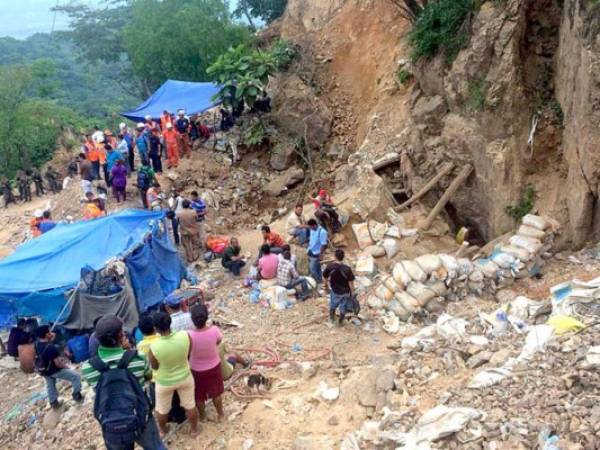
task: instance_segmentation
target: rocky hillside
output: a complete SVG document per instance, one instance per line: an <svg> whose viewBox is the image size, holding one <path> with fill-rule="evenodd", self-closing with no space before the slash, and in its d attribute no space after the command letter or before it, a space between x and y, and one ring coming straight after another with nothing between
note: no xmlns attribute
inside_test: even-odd
<svg viewBox="0 0 600 450"><path fill-rule="evenodd" d="M301 83L305 107L316 113L310 120L325 125L325 138L320 134L318 143L326 156L340 160L336 186L337 190L364 185L379 201L370 200L367 209L391 201L391 191L412 195L447 162L454 163L454 173L442 180L440 188L431 192L425 201L432 206L462 167L470 163L475 169L445 210L456 226L467 226L485 242L514 228L515 222L505 209L523 202L524 195L534 192L534 208L563 222L562 247L578 248L600 231L600 211L597 206L600 160L597 148L600 86L598 76L600 9L588 0L509 0L484 2L467 22L470 39L451 64L444 55L411 63L408 36L411 27L391 0L290 0L287 12L279 24L279 32L302 48L302 62L294 73L278 83ZM388 153L400 153L402 162L387 174L388 190L369 166ZM412 79L398 81L398 70L413 75Z"/></svg>

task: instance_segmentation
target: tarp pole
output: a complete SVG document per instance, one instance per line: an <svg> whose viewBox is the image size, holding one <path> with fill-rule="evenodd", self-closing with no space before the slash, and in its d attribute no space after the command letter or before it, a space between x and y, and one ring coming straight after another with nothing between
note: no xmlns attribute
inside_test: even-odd
<svg viewBox="0 0 600 450"><path fill-rule="evenodd" d="M52 333L60 320L60 319L66 311L69 306L74 299L75 295L77 291L77 286L73 291L69 299L65 305L60 312L53 324L50 330Z"/></svg>

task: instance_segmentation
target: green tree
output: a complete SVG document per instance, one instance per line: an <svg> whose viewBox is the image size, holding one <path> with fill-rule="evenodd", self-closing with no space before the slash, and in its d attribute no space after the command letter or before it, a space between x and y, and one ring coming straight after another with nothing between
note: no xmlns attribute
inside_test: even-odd
<svg viewBox="0 0 600 450"><path fill-rule="evenodd" d="M250 40L250 33L247 27L231 21L227 5L221 0L136 0L132 7L132 20L125 28L123 33L126 49L135 73L142 73L152 91L169 78L193 81L207 81L206 69L228 48Z"/></svg>
<svg viewBox="0 0 600 450"><path fill-rule="evenodd" d="M246 18L251 26L256 29L253 19L260 19L268 24L282 16L287 5L287 0L239 0L237 8L233 11L233 16L237 18Z"/></svg>

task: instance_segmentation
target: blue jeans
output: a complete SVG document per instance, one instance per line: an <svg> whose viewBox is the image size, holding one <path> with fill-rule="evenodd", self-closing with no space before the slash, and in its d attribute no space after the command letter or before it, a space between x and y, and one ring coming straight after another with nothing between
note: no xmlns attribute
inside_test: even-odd
<svg viewBox="0 0 600 450"><path fill-rule="evenodd" d="M241 268L245 266L245 262L242 260L236 260L226 261L222 260L222 266L232 272L234 276L239 276L241 271Z"/></svg>
<svg viewBox="0 0 600 450"><path fill-rule="evenodd" d="M158 428L155 420L152 416L147 424L143 433L135 443L136 443L145 450L167 450L167 448L160 438ZM107 450L134 450L134 443L129 443L117 442L111 438L107 438L105 435L104 439Z"/></svg>
<svg viewBox="0 0 600 450"><path fill-rule="evenodd" d="M307 244L309 240L309 236L310 232L308 228L294 228L291 234L294 238L295 237L300 245L303 246Z"/></svg>
<svg viewBox="0 0 600 450"><path fill-rule="evenodd" d="M351 294L335 294L331 289L330 296L330 300L329 307L330 311L334 311L339 308L340 315L343 316L345 315L347 311L346 306L347 308L347 302L350 300Z"/></svg>
<svg viewBox="0 0 600 450"><path fill-rule="evenodd" d="M309 289L308 284L305 278L301 277L300 277L293 280L284 288L289 289L293 289L297 286L300 285L301 287L301 291L299 295L299 299L305 299L308 295L308 291Z"/></svg>
<svg viewBox="0 0 600 450"><path fill-rule="evenodd" d="M318 256L310 256L309 254L309 270L311 275L319 285L323 280L322 275L321 262Z"/></svg>
<svg viewBox="0 0 600 450"><path fill-rule="evenodd" d="M60 379L62 380L69 381L72 385L73 395L80 393L81 389L81 377L76 371L68 369L61 369L61 370L49 376L45 376L43 377L46 383L48 397L51 404L56 402L58 399L58 392L56 386L56 380Z"/></svg>

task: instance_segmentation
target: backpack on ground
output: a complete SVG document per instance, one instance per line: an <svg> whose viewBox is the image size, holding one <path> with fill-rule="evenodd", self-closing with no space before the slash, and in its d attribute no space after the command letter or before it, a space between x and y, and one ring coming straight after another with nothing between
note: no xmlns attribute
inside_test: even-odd
<svg viewBox="0 0 600 450"><path fill-rule="evenodd" d="M140 169L137 174L137 185L139 189L146 189L150 187L150 177L146 170Z"/></svg>
<svg viewBox="0 0 600 450"><path fill-rule="evenodd" d="M89 362L92 367L100 372L100 377L96 386L96 392L94 408L94 414L101 426L105 439L114 439L124 443L134 443L143 433L151 414L151 407L147 396L135 375L128 368L129 364L137 354L136 350L125 351L116 368L111 368L98 356L92 358Z"/></svg>

